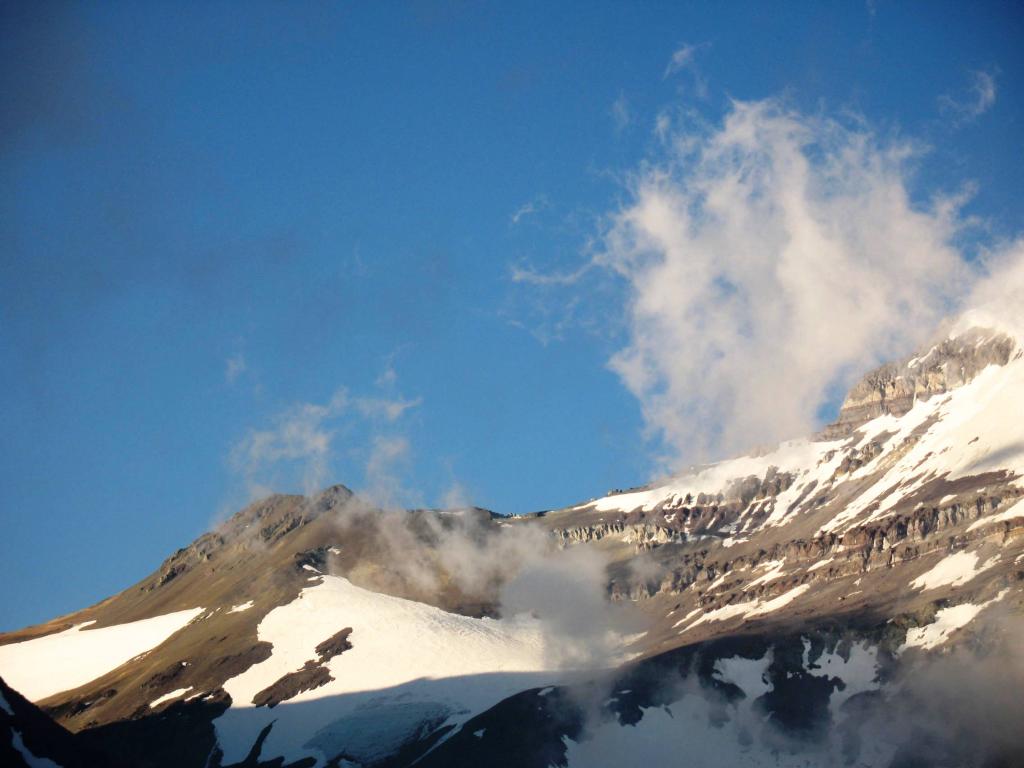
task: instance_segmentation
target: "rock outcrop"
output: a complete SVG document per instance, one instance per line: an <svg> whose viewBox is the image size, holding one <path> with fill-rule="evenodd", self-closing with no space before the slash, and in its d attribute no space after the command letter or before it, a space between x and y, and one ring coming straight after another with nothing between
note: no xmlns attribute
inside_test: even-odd
<svg viewBox="0 0 1024 768"><path fill-rule="evenodd" d="M970 381L988 365L1006 365L1016 345L1015 341L1005 334L986 329L976 328L952 338L947 338L933 345L926 351L903 361L885 364L870 372L852 387L841 407L837 421L824 430L823 436L827 439L847 436L863 424L881 415L901 416L909 411L917 400L926 400L935 395L945 393Z"/></svg>

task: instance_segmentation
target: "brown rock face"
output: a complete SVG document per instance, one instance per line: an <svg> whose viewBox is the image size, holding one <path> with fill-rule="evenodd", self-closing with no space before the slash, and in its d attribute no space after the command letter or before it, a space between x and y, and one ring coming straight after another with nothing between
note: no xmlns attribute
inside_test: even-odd
<svg viewBox="0 0 1024 768"><path fill-rule="evenodd" d="M350 650L353 646L349 639L353 631L351 627L343 629L331 637L316 646L315 650L319 657L321 662L326 662L345 651Z"/></svg>
<svg viewBox="0 0 1024 768"><path fill-rule="evenodd" d="M303 691L315 689L326 684L334 679L327 668L317 662L307 661L301 670L287 674L265 689L255 695L252 703L257 707L266 705L271 708L282 702L294 697Z"/></svg>

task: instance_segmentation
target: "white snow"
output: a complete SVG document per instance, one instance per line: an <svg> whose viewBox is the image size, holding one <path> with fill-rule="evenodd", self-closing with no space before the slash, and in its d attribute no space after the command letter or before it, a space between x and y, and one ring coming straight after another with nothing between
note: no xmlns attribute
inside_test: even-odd
<svg viewBox="0 0 1024 768"><path fill-rule="evenodd" d="M999 558L995 557L979 565L979 555L975 552L958 552L942 559L928 571L910 582L910 588L928 590L944 586L960 586L967 583L984 570L991 567L997 563Z"/></svg>
<svg viewBox="0 0 1024 768"><path fill-rule="evenodd" d="M251 599L245 603L233 606L227 613L236 613L245 611L253 607L254 603Z"/></svg>
<svg viewBox="0 0 1024 768"><path fill-rule="evenodd" d="M14 716L14 712L6 700L2 692L0 692L0 710L2 710L12 717Z"/></svg>
<svg viewBox="0 0 1024 768"><path fill-rule="evenodd" d="M852 645L846 661L837 653L825 653L814 662L822 670L818 674L822 676L837 676L843 680L845 688L833 691L828 702L834 716L838 716L843 703L854 695L878 688L877 677L878 671L877 652L871 649L870 645L866 641ZM805 667L808 667L810 642L805 639Z"/></svg>
<svg viewBox="0 0 1024 768"><path fill-rule="evenodd" d="M59 692L74 689L111 671L135 657L156 647L203 612L204 608L194 608L128 623L95 629L84 629L95 622L80 624L62 632L38 638L0 646L0 677L29 700L38 701Z"/></svg>
<svg viewBox="0 0 1024 768"><path fill-rule="evenodd" d="M757 566L757 571L766 567L767 571L757 578L752 580L743 588L745 592L756 586L773 580L783 575L782 573L785 563L785 559L780 560L766 562Z"/></svg>
<svg viewBox="0 0 1024 768"><path fill-rule="evenodd" d="M22 735L18 730L12 728L12 745L16 751L20 753L28 768L61 768L59 764L48 758L42 757L38 757L31 752L24 743Z"/></svg>
<svg viewBox="0 0 1024 768"><path fill-rule="evenodd" d="M559 680L556 661L538 622L528 616L501 620L467 618L424 604L365 590L340 577L324 576L322 583L304 589L297 599L270 612L258 626L258 638L273 644L272 656L224 684L234 704L215 724L225 763L243 759L263 727L276 720L263 749L264 757L283 755L289 760L312 754L345 751L369 761L384 755L428 720L458 724L515 692ZM345 627L352 627L351 648L326 663L334 681L313 690L304 692L273 709L251 707L253 695L316 657L315 646Z"/></svg>
<svg viewBox="0 0 1024 768"><path fill-rule="evenodd" d="M724 706L697 687L684 688L667 706L643 708L641 719L625 728L613 718L588 724L586 737L578 742L565 738L569 768L613 768L638 765L655 766L695 765L704 768L804 768L808 766L840 765L849 762L848 745L841 729L833 728L823 743L806 742L798 749L778 749L777 734L755 702L772 688L766 673L774 659L770 652L760 659L726 658L715 661L714 674L719 680L737 685L746 695ZM832 691L828 704L838 723L847 717L840 710L841 704L855 694L877 688L877 652L866 643L853 645L846 661L837 653L825 653L815 660L816 669L809 665L810 641L804 640L804 667L812 676L840 678L846 687ZM887 739L888 729L866 730L878 723L860 724L857 731L873 735L863 739L856 762L858 766L880 768L891 764L897 746ZM716 710L714 727L708 725L712 710Z"/></svg>
<svg viewBox="0 0 1024 768"><path fill-rule="evenodd" d="M887 450L901 445L915 427L934 417L935 421L896 461L892 462L880 479L847 506L843 513L821 527L821 532L847 529L853 525L886 517L899 501L939 476L950 480L996 470L1006 470L1018 476L1024 475L1024 444L1020 422L1009 415L1018 413L1024 398L1024 358L1015 358L1004 366L990 365L968 383L943 396L934 396L926 401L918 401L909 413L898 419L890 416L880 417L861 429L870 430L889 422L899 428L899 434L889 440ZM865 517L866 510L876 501L879 506Z"/></svg>
<svg viewBox="0 0 1024 768"><path fill-rule="evenodd" d="M759 616L778 610L791 602L810 589L811 584L802 584L771 600L759 604L749 612L748 618Z"/></svg>
<svg viewBox="0 0 1024 768"><path fill-rule="evenodd" d="M881 454L836 482L858 481L880 473L878 478L846 503L842 511L819 527L819 533L837 532L890 515L898 503L936 478L954 479L1004 469L1020 477L1024 476L1024 442L1019 420L1012 417L1024 401L1024 355L1017 354L1004 366L990 365L968 383L949 392L916 401L909 412L899 417L883 414L857 429L859 439L818 442L805 439L785 442L764 455L739 457L691 470L652 488L607 496L576 507L602 513L612 511L651 511L661 504L668 510L684 505L687 497L723 493L732 481L752 476L763 478L770 468L794 475L793 484L774 499L754 502L741 515L739 532L747 534L756 510L772 509L763 526L783 525L797 509L795 501L812 496L832 486L835 472L852 448L863 449L872 441L885 437ZM995 331L1009 332L1009 326L991 315L969 311L957 321L955 333L982 327L977 323L990 323ZM725 547L737 543L731 538L724 541ZM935 349L914 363L923 363ZM955 497L947 495L941 505Z"/></svg>
<svg viewBox="0 0 1024 768"><path fill-rule="evenodd" d="M699 605L692 610L685 616L674 624L673 627L678 627L689 622L690 618L691 619L702 611L702 609Z"/></svg>
<svg viewBox="0 0 1024 768"><path fill-rule="evenodd" d="M706 591L713 591L715 590L724 583L730 574L728 573L724 573L717 578L707 587Z"/></svg>
<svg viewBox="0 0 1024 768"><path fill-rule="evenodd" d="M477 739L482 738L486 731L486 728L482 729L480 729L473 732L473 734Z"/></svg>
<svg viewBox="0 0 1024 768"><path fill-rule="evenodd" d="M979 605L968 603L942 609L937 612L935 621L925 626L908 630L905 642L900 650L915 647L927 650L942 644L946 641L951 633L962 628L971 622L983 609L1000 600L1007 594L1009 590L1004 590L991 600Z"/></svg>
<svg viewBox="0 0 1024 768"><path fill-rule="evenodd" d="M1021 500L1016 503L1006 510L996 515L980 518L969 526L968 531L974 530L983 526L1003 522L1017 518L1024 517L1024 500Z"/></svg>
<svg viewBox="0 0 1024 768"><path fill-rule="evenodd" d="M767 601L758 600L746 601L723 606L703 614L682 631L687 631L705 622L722 621L741 616L745 619L755 618L778 610L791 602L810 589L811 584L802 584L775 598ZM686 620L685 618L673 626L678 626Z"/></svg>
<svg viewBox="0 0 1024 768"><path fill-rule="evenodd" d="M161 704L174 699L178 698L192 690L192 686L189 687L172 691L159 697L150 703L149 706L151 709L155 708Z"/></svg>
<svg viewBox="0 0 1024 768"><path fill-rule="evenodd" d="M760 456L742 456L699 468L673 479L665 484L646 490L607 496L582 506L591 506L596 512L641 510L650 511L663 502L668 502L673 506L681 505L688 494L696 498L700 493L715 494L725 490L731 481L752 476L763 478L772 466L783 472L796 472L807 476L805 481L831 475L835 468L826 461L827 470L819 466L824 455L840 446L843 441L821 442L801 439L782 443L772 451ZM773 516L780 514L780 507L788 506L789 500L783 498L784 494L779 496ZM841 457L832 461L837 465Z"/></svg>
<svg viewBox="0 0 1024 768"><path fill-rule="evenodd" d="M749 659L741 657L733 657L717 660L714 667L714 673L720 680L737 685L746 695L752 701L772 689L766 674L772 662L773 658L770 650L762 659Z"/></svg>

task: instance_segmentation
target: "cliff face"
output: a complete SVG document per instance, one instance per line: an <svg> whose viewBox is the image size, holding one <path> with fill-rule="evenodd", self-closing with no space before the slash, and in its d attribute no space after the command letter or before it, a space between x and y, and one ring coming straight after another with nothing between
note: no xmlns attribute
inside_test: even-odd
<svg viewBox="0 0 1024 768"><path fill-rule="evenodd" d="M925 352L902 361L883 365L870 372L851 389L843 403L837 421L825 429L822 437L829 439L846 436L865 423L881 415L903 416L912 408L915 402L948 392L967 383L989 365L1006 365L1015 347L1015 341L1005 334L987 329L975 328L953 338L946 338L933 345Z"/></svg>

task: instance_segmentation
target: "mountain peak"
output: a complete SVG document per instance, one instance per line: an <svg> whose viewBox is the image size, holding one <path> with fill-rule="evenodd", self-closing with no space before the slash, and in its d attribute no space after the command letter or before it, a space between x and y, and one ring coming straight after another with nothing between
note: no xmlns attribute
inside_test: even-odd
<svg viewBox="0 0 1024 768"><path fill-rule="evenodd" d="M845 437L874 418L885 415L901 416L909 412L915 402L948 392L970 382L989 365L1006 366L1020 346L1018 338L1010 333L987 312L968 312L959 317L946 335L924 346L911 356L899 361L884 364L869 372L851 388L841 407L837 420L825 428L822 435L826 440Z"/></svg>

